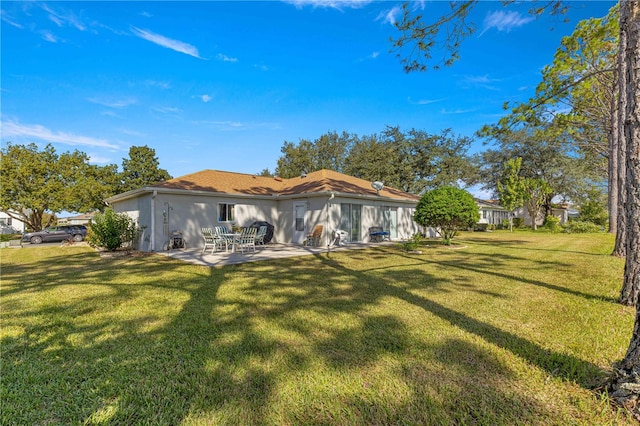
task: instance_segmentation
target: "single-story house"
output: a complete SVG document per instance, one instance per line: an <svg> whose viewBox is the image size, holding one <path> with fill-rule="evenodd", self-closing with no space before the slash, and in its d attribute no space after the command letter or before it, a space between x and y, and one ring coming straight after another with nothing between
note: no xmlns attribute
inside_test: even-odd
<svg viewBox="0 0 640 426"><path fill-rule="evenodd" d="M551 215L557 217L559 220L559 224L562 225L568 222L569 218L568 205L564 204L558 205L553 205L551 211ZM523 218L526 226L532 226L532 221L528 211L526 207L521 207L515 210L515 216ZM541 226L544 224L545 214L544 208L540 210L536 219L536 225Z"/></svg>
<svg viewBox="0 0 640 426"><path fill-rule="evenodd" d="M412 220L419 196L389 187L374 189L372 182L324 169L292 178L268 177L214 170L205 170L113 196L105 200L117 212L124 212L137 221L138 225L143 231L138 247L144 251L160 251L174 230L181 231L189 246L202 246L201 228L221 225L246 227L257 221L265 221L275 226L272 242L301 244L316 225L323 225L322 245L330 244L333 230L341 229L347 232L349 240L355 242L369 242L369 227L378 226L389 232L393 241L408 238L423 230Z"/></svg>
<svg viewBox="0 0 640 426"><path fill-rule="evenodd" d="M480 217L478 224L500 225L504 219L508 221L512 213L510 212L500 205L498 200L483 200L476 198L474 198L479 209Z"/></svg>
<svg viewBox="0 0 640 426"><path fill-rule="evenodd" d="M62 218L58 218L57 223L59 225L86 225L90 224L93 218L94 213L87 213L74 216Z"/></svg>
<svg viewBox="0 0 640 426"><path fill-rule="evenodd" d="M0 211L0 234L10 234L25 233L25 223L22 221L14 218L10 216L6 212Z"/></svg>

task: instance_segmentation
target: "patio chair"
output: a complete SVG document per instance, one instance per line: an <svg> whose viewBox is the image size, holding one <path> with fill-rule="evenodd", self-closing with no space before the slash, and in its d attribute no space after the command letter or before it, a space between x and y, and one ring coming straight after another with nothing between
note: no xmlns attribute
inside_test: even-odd
<svg viewBox="0 0 640 426"><path fill-rule="evenodd" d="M227 235L229 232L226 227L222 226L215 226L214 229L214 236L216 243L221 249L224 244L225 248L225 251L228 251L229 244L233 244L232 238Z"/></svg>
<svg viewBox="0 0 640 426"><path fill-rule="evenodd" d="M202 236L204 240L204 246L202 251L201 254L204 254L207 249L211 247L211 253L212 255L216 248L216 240L214 234L214 232L212 228L207 228L203 227L201 230Z"/></svg>
<svg viewBox="0 0 640 426"><path fill-rule="evenodd" d="M267 226L260 226L256 234L255 241L256 245L260 244L260 245L264 246L265 242L264 240L267 232Z"/></svg>
<svg viewBox="0 0 640 426"><path fill-rule="evenodd" d="M316 225L311 233L308 234L305 241L304 245L307 246L312 246L316 247L319 246L323 230L323 225Z"/></svg>
<svg viewBox="0 0 640 426"><path fill-rule="evenodd" d="M243 254L245 249L249 250L251 247L255 253L255 241L257 232L256 228L248 228L243 228L243 229L238 239L238 243L241 251Z"/></svg>

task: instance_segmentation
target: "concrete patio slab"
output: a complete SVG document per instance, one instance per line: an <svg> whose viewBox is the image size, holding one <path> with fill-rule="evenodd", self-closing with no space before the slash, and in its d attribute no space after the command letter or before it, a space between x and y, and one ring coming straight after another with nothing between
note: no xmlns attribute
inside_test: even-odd
<svg viewBox="0 0 640 426"><path fill-rule="evenodd" d="M256 247L255 252L249 251L244 253L238 252L232 252L218 251L211 254L209 250L202 255L202 248L189 248L181 250L161 251L156 253L194 264L213 267L284 258L318 254L330 252L337 252L360 249L362 249L395 244L392 242L382 242L380 243L350 243L345 246L339 247L310 247L299 245L275 244L268 244L263 247Z"/></svg>

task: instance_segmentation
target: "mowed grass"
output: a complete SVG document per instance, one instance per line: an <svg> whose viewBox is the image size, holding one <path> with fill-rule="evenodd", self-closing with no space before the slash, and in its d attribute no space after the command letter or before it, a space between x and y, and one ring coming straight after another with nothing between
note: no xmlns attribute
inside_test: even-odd
<svg viewBox="0 0 640 426"><path fill-rule="evenodd" d="M612 407L598 388L612 363L624 356L633 326L634 310L616 304L623 274L623 261L609 256L613 243L612 235L575 235L522 232L464 233L456 240L465 247L424 246L422 254L405 254L399 246L378 246L368 249L217 268L190 265L158 255L105 259L84 247L50 247L1 250L1 425L105 424L206 425L478 425L604 425L632 424L632 419Z"/></svg>

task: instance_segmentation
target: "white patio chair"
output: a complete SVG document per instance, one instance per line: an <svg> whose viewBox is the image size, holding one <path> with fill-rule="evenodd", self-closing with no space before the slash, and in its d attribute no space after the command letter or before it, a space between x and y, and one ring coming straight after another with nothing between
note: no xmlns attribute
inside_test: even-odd
<svg viewBox="0 0 640 426"><path fill-rule="evenodd" d="M264 239L266 235L268 227L263 225L264 226L260 226L256 234L255 241L256 245L260 244L260 245L264 246L265 242Z"/></svg>
<svg viewBox="0 0 640 426"><path fill-rule="evenodd" d="M204 240L204 246L202 251L201 254L204 254L207 249L211 247L211 253L212 255L216 248L216 240L214 234L214 232L212 228L207 228L203 227L201 230L202 236Z"/></svg>
<svg viewBox="0 0 640 426"><path fill-rule="evenodd" d="M257 231L256 228L244 228L239 238L239 244L241 252L244 253L245 249L249 250L251 248L255 253L255 240Z"/></svg>

